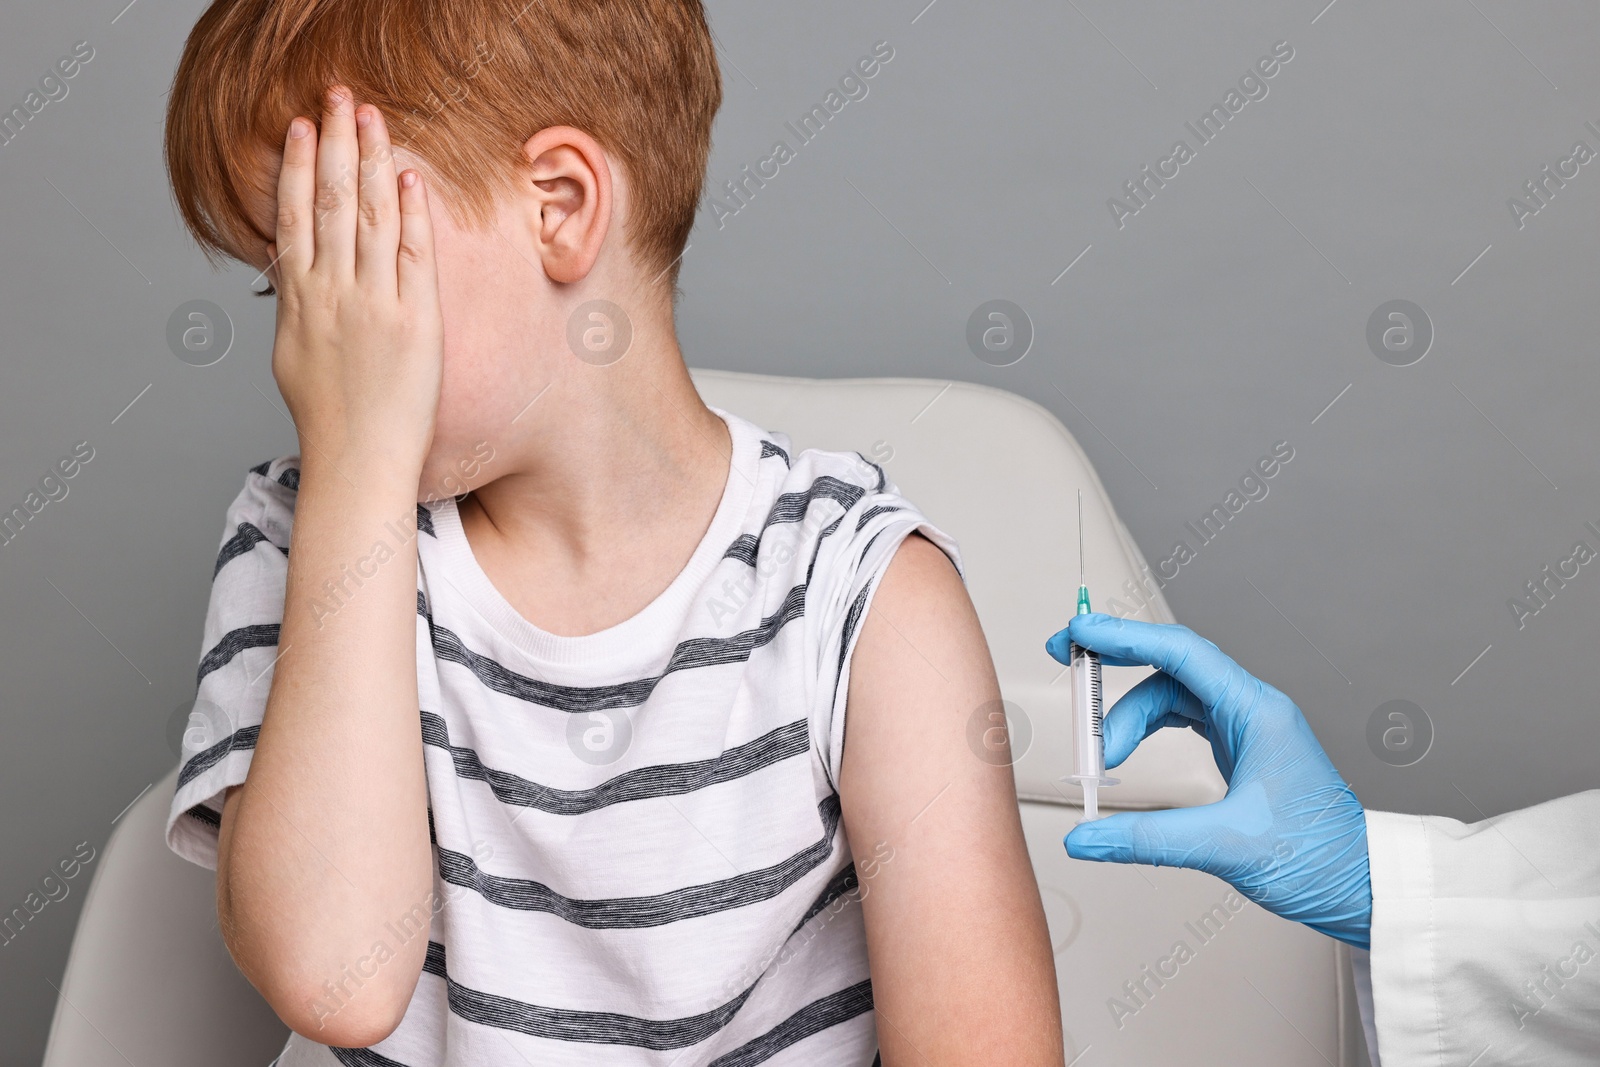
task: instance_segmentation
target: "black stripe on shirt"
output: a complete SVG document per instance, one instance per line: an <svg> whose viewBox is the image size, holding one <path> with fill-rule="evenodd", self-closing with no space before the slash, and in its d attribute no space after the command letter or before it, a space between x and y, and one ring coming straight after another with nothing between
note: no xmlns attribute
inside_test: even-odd
<svg viewBox="0 0 1600 1067"><path fill-rule="evenodd" d="M438 539L433 525L430 511L419 503L417 507L417 529Z"/></svg>
<svg viewBox="0 0 1600 1067"><path fill-rule="evenodd" d="M876 471L878 476L877 484L874 490L880 492L886 487L887 479L885 472L878 464L868 459L858 451L854 453Z"/></svg>
<svg viewBox="0 0 1600 1067"><path fill-rule="evenodd" d="M275 647L279 641L280 623L253 625L237 628L225 634L213 648L204 654L199 665L196 680L197 687L207 675L224 666L243 650L258 647Z"/></svg>
<svg viewBox="0 0 1600 1067"><path fill-rule="evenodd" d="M348 1048L329 1046L329 1050L343 1067L407 1067L407 1065L367 1048Z"/></svg>
<svg viewBox="0 0 1600 1067"><path fill-rule="evenodd" d="M647 1019L618 1013L546 1007L471 989L449 978L444 945L430 941L422 970L446 981L448 1002L452 1013L463 1019L480 1024L554 1040L639 1047L657 1050L685 1048L715 1035L733 1018L754 990L754 985L725 1003L700 1014L674 1019Z"/></svg>
<svg viewBox="0 0 1600 1067"><path fill-rule="evenodd" d="M747 1067L764 1062L776 1054L808 1037L855 1018L874 1009L870 978L857 984L808 1004L762 1035L711 1062L707 1067Z"/></svg>
<svg viewBox="0 0 1600 1067"><path fill-rule="evenodd" d="M834 500L847 512L866 492L861 487L830 476L820 476L806 490L781 494L770 508L758 532L738 535L722 557L736 559L752 567L756 566L761 541L772 526L779 524L799 523L805 519L813 500L820 499Z"/></svg>
<svg viewBox="0 0 1600 1067"><path fill-rule="evenodd" d="M855 867L852 862L842 870L825 886L823 891L791 931L791 937L829 906L834 901L859 887L859 878Z"/></svg>
<svg viewBox="0 0 1600 1067"><path fill-rule="evenodd" d="M804 518L812 501L818 499L829 499L837 502L847 511L865 495L866 490L860 486L826 474L814 480L805 490L781 494L773 503L763 524L763 528L779 523L798 522Z"/></svg>
<svg viewBox="0 0 1600 1067"><path fill-rule="evenodd" d="M869 580L860 591L848 610L841 634L836 671L834 691L834 700L836 705L839 684L854 630L859 623L874 584Z"/></svg>
<svg viewBox="0 0 1600 1067"><path fill-rule="evenodd" d="M721 752L717 757L690 762L646 766L620 774L591 788L574 790L559 789L485 766L474 749L451 744L446 720L434 712L421 711L423 742L450 752L458 777L486 782L499 802L559 815L578 815L615 804L650 798L681 795L742 777L809 750L808 722L803 719L779 727L755 739Z"/></svg>
<svg viewBox="0 0 1600 1067"><path fill-rule="evenodd" d="M762 447L759 459L775 456L782 459L786 467L793 467L787 452L775 443L763 438L761 442Z"/></svg>
<svg viewBox="0 0 1600 1067"><path fill-rule="evenodd" d="M183 766L178 776L177 789L181 789L190 781L223 760L230 752L253 750L256 744L260 728L258 724L237 730L192 757Z"/></svg>
<svg viewBox="0 0 1600 1067"><path fill-rule="evenodd" d="M198 804L186 810L186 814L216 830L220 830L220 815L203 804Z"/></svg>
<svg viewBox="0 0 1600 1067"><path fill-rule="evenodd" d="M273 543L259 528L248 522L242 522L237 525L237 533L223 545L214 567L213 580L223 567L232 560L248 553L258 544L265 543L269 544L287 557L289 548Z"/></svg>
<svg viewBox="0 0 1600 1067"><path fill-rule="evenodd" d="M864 510L857 522L856 530L858 533L873 519L882 514L886 514L905 510L897 505L876 505Z"/></svg>
<svg viewBox="0 0 1600 1067"><path fill-rule="evenodd" d="M423 742L451 752L458 777L486 782L500 802L562 815L578 815L614 804L662 796L682 795L741 777L809 750L808 722L801 720L779 727L760 737L720 753L717 757L693 762L655 765L624 773L586 790L561 790L484 766L474 749L450 744L446 722L435 713L422 711L421 724ZM259 725L240 729L191 758L180 772L179 787L217 764L231 752L253 750L259 734ZM198 805L188 813L214 827L221 826L218 815Z"/></svg>
<svg viewBox="0 0 1600 1067"><path fill-rule="evenodd" d="M757 555L760 543L759 539L755 534L743 533L736 537L724 553L722 558L738 560L753 568L757 565Z"/></svg>
<svg viewBox="0 0 1600 1067"><path fill-rule="evenodd" d="M772 899L824 862L832 852L840 818L839 794L833 792L818 805L824 833L820 839L773 866L651 896L598 899L583 899L564 896L541 882L482 873L472 856L439 847L439 875L445 882L473 890L490 903L512 910L550 914L574 925L590 929L640 929L705 916Z"/></svg>
<svg viewBox="0 0 1600 1067"><path fill-rule="evenodd" d="M841 513L835 520L822 530L813 547L812 556L806 570L805 583L808 587L815 572L816 565L826 538L832 535L840 526L847 513Z"/></svg>
<svg viewBox="0 0 1600 1067"><path fill-rule="evenodd" d="M839 696L839 689L847 656L851 646L851 640L864 612L866 603L874 586L870 579L852 602L845 618L840 641L833 689L832 706L837 708ZM831 771L823 760L824 772L832 786L837 787L831 778Z"/></svg>
<svg viewBox="0 0 1600 1067"><path fill-rule="evenodd" d="M761 620L757 626L725 638L709 637L688 638L678 643L661 674L620 683L589 687L559 685L521 675L490 658L468 649L454 632L434 621L424 596L418 593L418 611L426 620L434 653L437 659L458 664L473 672L486 688L543 707L574 714L642 705L666 675L679 671L747 661L754 650L772 642L785 625L803 616L806 585L793 587L774 613Z"/></svg>

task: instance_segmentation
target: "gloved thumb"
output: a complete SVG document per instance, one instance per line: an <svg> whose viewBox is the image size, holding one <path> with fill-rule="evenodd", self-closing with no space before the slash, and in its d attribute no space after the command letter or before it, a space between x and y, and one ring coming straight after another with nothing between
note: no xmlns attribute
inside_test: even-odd
<svg viewBox="0 0 1600 1067"><path fill-rule="evenodd" d="M1215 804L1198 807L1148 812L1123 812L1080 824L1067 835L1064 842L1069 856L1077 859L1178 867L1207 871L1216 858L1216 845L1219 839Z"/></svg>

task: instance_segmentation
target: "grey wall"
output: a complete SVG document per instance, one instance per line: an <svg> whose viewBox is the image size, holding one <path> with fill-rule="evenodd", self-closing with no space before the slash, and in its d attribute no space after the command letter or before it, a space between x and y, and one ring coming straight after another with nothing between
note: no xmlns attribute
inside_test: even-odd
<svg viewBox="0 0 1600 1067"><path fill-rule="evenodd" d="M1321 1L1163 4L811 0L807 3L713 3L728 90L710 173L716 185L761 159L875 42L888 41L895 57L736 214L719 222L708 206L684 263L681 337L692 364L814 376L913 376L981 382L1027 395L1054 411L1084 444L1152 564L1182 539L1198 551L1165 590L1178 615L1297 700L1366 804L1473 819L1596 785L1600 733L1591 671L1600 612L1600 566L1585 566L1521 627L1508 602L1600 525L1595 232L1600 219L1600 160L1586 165L1520 226L1506 202L1580 140L1600 152L1599 11L1585 3ZM95 455L14 541L1 545L0 748L0 911L16 906L80 840L101 847L120 811L174 762L168 723L192 691L200 628L223 511L251 464L295 448L269 369L273 306L247 295L248 269L214 275L177 225L159 157L163 94L199 4L9 6L0 16L0 105L9 110L81 39L95 55L0 154L0 310L7 385L0 393L0 510L8 509L81 440ZM0 1022L6 1063L37 1063L83 886L83 878L0 951ZM1279 40L1294 56L1144 207L1118 225L1106 203L1177 140ZM221 305L237 330L228 356L203 369L175 359L165 339L169 315L193 298ZM1036 335L1024 359L1002 368L978 360L965 341L968 316L997 297L1021 306ZM1435 333L1426 357L1407 367L1381 362L1366 341L1368 317L1394 298L1421 306ZM1186 530L1281 440L1295 456L1209 545ZM1368 740L1369 720L1389 700L1410 700L1432 724L1432 744L1418 763Z"/></svg>

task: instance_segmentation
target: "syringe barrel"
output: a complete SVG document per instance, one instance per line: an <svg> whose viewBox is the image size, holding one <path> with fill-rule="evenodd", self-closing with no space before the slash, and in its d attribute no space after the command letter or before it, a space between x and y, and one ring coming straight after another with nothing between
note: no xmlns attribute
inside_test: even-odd
<svg viewBox="0 0 1600 1067"><path fill-rule="evenodd" d="M1099 654L1074 643L1070 645L1069 658L1072 680L1072 708L1074 743L1074 776L1103 778L1105 774L1102 728L1103 707L1102 666Z"/></svg>

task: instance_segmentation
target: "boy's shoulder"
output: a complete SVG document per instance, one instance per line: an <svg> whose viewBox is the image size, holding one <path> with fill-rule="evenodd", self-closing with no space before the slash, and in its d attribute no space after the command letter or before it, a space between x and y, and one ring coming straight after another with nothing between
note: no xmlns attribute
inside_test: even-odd
<svg viewBox="0 0 1600 1067"><path fill-rule="evenodd" d="M757 507L765 512L761 527L793 528L801 540L795 557L808 564L814 557L810 545L857 581L856 571L865 564L870 571L890 556L906 534L917 530L961 571L959 551L953 539L930 523L916 504L905 496L882 465L858 450L811 448L796 450L783 432L761 432L761 461L778 469L764 469L766 489Z"/></svg>
<svg viewBox="0 0 1600 1067"><path fill-rule="evenodd" d="M738 439L755 437L759 478L749 512L763 530L776 526L796 529L803 542L815 542L830 555L848 556L862 550L890 527L904 522L914 526L924 520L915 505L905 498L884 467L860 450L815 447L797 448L787 433L758 426L734 414L718 410L729 421Z"/></svg>
<svg viewBox="0 0 1600 1067"><path fill-rule="evenodd" d="M871 493L898 492L882 467L858 451L815 448L796 449L786 433L758 429L760 444L760 463L778 465L781 470L776 479L776 493L781 497L798 493L832 497L848 507Z"/></svg>

